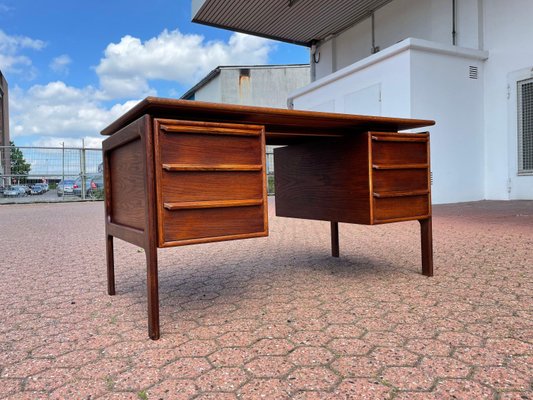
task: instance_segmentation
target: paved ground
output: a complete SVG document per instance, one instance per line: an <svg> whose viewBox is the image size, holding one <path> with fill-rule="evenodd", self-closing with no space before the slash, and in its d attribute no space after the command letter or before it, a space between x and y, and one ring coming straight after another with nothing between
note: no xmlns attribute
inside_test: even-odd
<svg viewBox="0 0 533 400"><path fill-rule="evenodd" d="M417 222L373 227L341 225L341 259L330 259L328 223L271 217L270 238L176 248L160 251L160 279L162 338L158 341L147 340L144 254L132 245L116 241L117 297L106 296L102 202L0 206L1 273L0 292L0 396L12 399L232 399L237 398L294 399L532 399L533 339L533 201L515 202L485 202L435 207L434 229L436 276L430 279L420 275Z"/></svg>

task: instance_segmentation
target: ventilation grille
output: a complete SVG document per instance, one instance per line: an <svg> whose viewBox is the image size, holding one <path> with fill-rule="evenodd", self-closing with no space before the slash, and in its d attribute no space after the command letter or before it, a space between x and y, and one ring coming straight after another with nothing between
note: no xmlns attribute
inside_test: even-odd
<svg viewBox="0 0 533 400"><path fill-rule="evenodd" d="M474 66L469 66L469 78L472 79L478 79L478 67Z"/></svg>
<svg viewBox="0 0 533 400"><path fill-rule="evenodd" d="M518 175L533 174L533 78L517 82L518 104Z"/></svg>

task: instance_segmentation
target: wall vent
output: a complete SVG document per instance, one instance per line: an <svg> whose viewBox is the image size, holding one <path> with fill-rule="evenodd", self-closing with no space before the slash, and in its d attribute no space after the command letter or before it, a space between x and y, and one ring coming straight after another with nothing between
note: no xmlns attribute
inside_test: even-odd
<svg viewBox="0 0 533 400"><path fill-rule="evenodd" d="M472 79L478 79L478 67L474 66L469 66L469 78Z"/></svg>

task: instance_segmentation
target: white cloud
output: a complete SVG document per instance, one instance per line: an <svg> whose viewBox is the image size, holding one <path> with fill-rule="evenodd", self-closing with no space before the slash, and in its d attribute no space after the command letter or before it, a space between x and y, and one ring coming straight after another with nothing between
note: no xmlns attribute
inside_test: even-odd
<svg viewBox="0 0 533 400"><path fill-rule="evenodd" d="M144 42L131 36L125 36L117 43L107 45L104 56L95 70L100 80L100 87L75 87L59 81L36 85L24 90L15 85L10 92L10 116L11 136L15 138L25 136L41 136L35 145L58 145L62 143L79 146L81 137L86 139L86 145L97 145L102 139L100 131L136 104L142 97L158 94L149 84L154 80L175 81L177 86L194 84L212 69L219 65L266 63L275 45L269 40L236 33L231 36L228 42L216 41L207 41L201 36L165 30L158 36ZM0 30L0 62L1 69L2 54L11 57L10 65L31 66L31 60L17 53L22 48L40 49L45 46L44 42L22 37L7 36ZM67 70L71 60L66 54L51 61L50 68L60 72ZM112 106L106 105L116 100L121 100Z"/></svg>
<svg viewBox="0 0 533 400"><path fill-rule="evenodd" d="M69 70L68 66L72 63L72 60L68 55L64 54L53 59L49 66L54 72L62 74L68 74Z"/></svg>
<svg viewBox="0 0 533 400"><path fill-rule="evenodd" d="M12 36L7 34L2 30L0 28L0 69L4 72L21 73L27 69L29 69L30 76L33 76L35 73L31 67L32 63L30 58L22 54L20 54L22 50L28 49L33 50L40 50L47 46L45 42L24 36Z"/></svg>
<svg viewBox="0 0 533 400"><path fill-rule="evenodd" d="M180 84L190 85L195 83L212 69L219 65L244 64L261 64L267 62L269 54L274 48L274 43L269 40L238 33L233 34L227 43L220 41L206 41L203 36L192 34L184 34L177 30L171 31L164 30L160 35L144 42L137 38L128 35L122 38L119 43L112 43L107 46L104 57L96 68L103 94L109 98L124 98L130 96L142 96L150 92L149 80L164 80L175 81Z"/></svg>
<svg viewBox="0 0 533 400"><path fill-rule="evenodd" d="M136 104L138 99L116 104L110 108L105 107L99 100L98 91L91 87L81 89L66 85L63 81L57 81L42 85L34 85L27 91L16 88L10 92L10 121L11 133L14 138L22 136L37 135L55 137L67 137L76 138L79 143L79 138L89 136L98 137L101 130Z"/></svg>
<svg viewBox="0 0 533 400"><path fill-rule="evenodd" d="M0 13L6 13L12 10L13 9L5 4L1 3L0 4Z"/></svg>
<svg viewBox="0 0 533 400"><path fill-rule="evenodd" d="M99 137L91 136L86 136L78 138L66 137L44 137L37 140L32 143L32 146L41 147L60 147L64 144L65 147L82 147L82 142L86 148L101 148L101 142L107 138L103 136Z"/></svg>

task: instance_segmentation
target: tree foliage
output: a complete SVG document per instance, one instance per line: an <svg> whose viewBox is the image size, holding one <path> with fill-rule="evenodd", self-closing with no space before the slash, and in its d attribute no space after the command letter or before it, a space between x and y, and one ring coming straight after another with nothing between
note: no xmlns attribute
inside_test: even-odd
<svg viewBox="0 0 533 400"><path fill-rule="evenodd" d="M18 175L27 176L31 169L31 164L26 161L22 152L19 148L15 147L14 141L10 141L10 145L11 147L10 151L10 155L11 175Z"/></svg>

